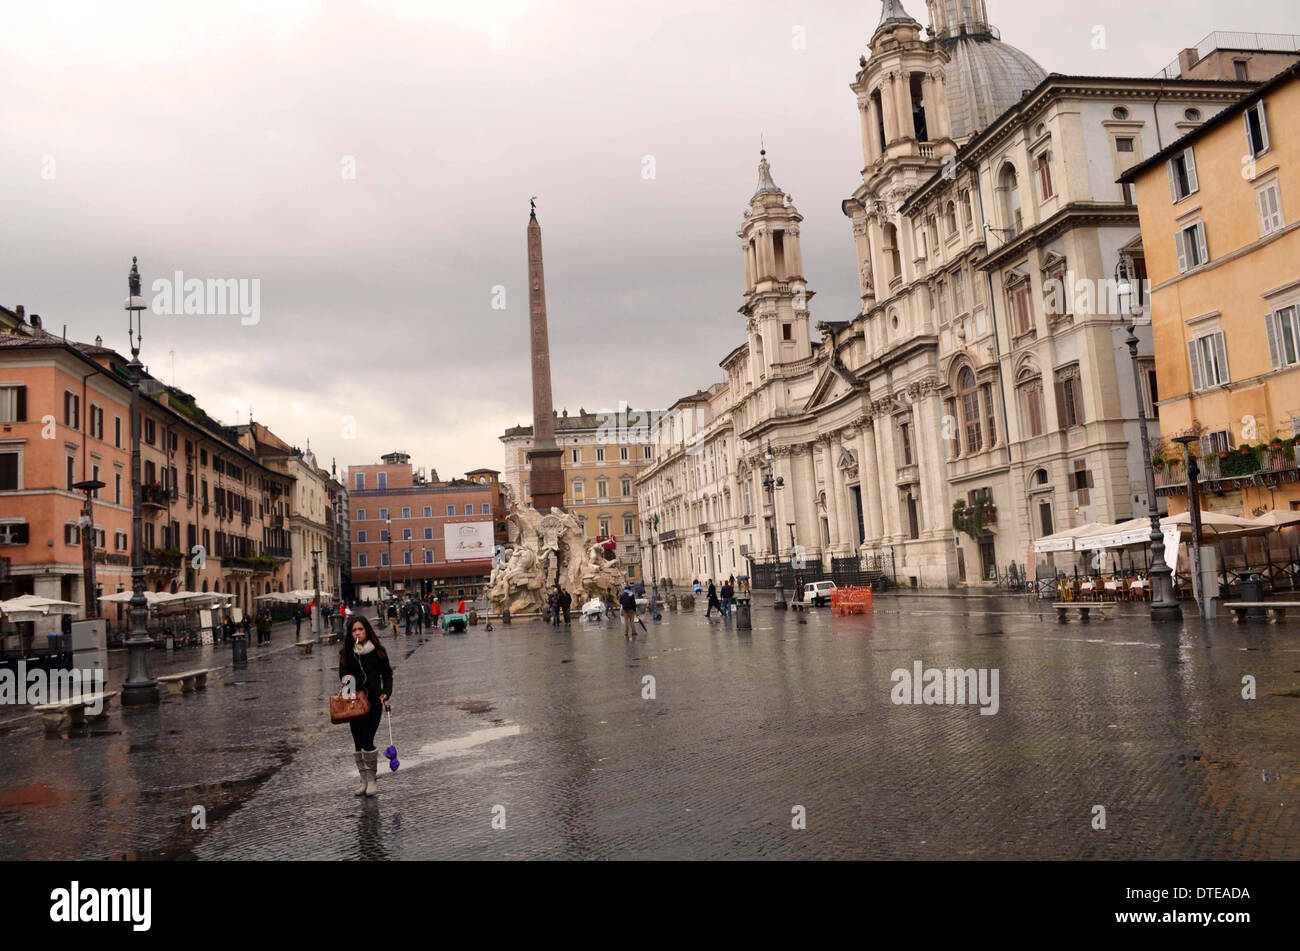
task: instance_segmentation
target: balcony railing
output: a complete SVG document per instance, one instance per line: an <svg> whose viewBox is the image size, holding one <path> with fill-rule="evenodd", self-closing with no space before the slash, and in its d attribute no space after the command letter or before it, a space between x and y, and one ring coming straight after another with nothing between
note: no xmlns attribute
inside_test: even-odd
<svg viewBox="0 0 1300 951"><path fill-rule="evenodd" d="M266 546L264 550L266 554L276 559L291 559L292 555L291 548L286 547Z"/></svg>
<svg viewBox="0 0 1300 951"><path fill-rule="evenodd" d="M156 484L143 484L141 488L141 499L143 505L159 507L166 507L172 498L169 492L160 485Z"/></svg>
<svg viewBox="0 0 1300 951"><path fill-rule="evenodd" d="M147 567L151 567L171 569L179 569L183 555L179 550L171 549L150 549L143 553L143 564Z"/></svg>
<svg viewBox="0 0 1300 951"><path fill-rule="evenodd" d="M1297 468L1294 452L1284 449L1266 449L1244 453L1237 448L1222 454L1209 454L1198 459L1198 481L1202 483L1218 482L1236 479L1249 479L1270 474L1293 473ZM1158 489L1185 485L1187 481L1185 465L1181 459L1175 459L1160 465L1155 465L1155 482Z"/></svg>

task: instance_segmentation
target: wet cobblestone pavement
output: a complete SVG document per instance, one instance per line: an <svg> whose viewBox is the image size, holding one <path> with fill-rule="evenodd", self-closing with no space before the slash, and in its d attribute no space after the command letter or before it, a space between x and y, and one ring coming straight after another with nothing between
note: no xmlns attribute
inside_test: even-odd
<svg viewBox="0 0 1300 951"><path fill-rule="evenodd" d="M96 725L49 737L25 708L0 708L0 858L318 858L871 858L1300 859L1300 626L1187 621L1182 626L1152 627L1139 605L1121 605L1115 621L1060 625L1047 607L1021 599L881 595L871 616L832 619L828 610L780 614L757 595L752 632L694 613L666 613L630 646L613 622L573 622L566 631L535 622L424 638L381 632L396 669L393 728L402 766L396 774L381 768L377 800L357 800L348 729L328 724L327 696L337 688L335 648L301 656L284 629L269 647L250 646L248 667L234 671L227 646L153 655L155 673L219 665L205 692L166 698L158 708L113 711ZM923 666L998 669L999 712L981 716L977 706L895 705L891 672ZM112 654L108 686L118 688L125 674L125 654ZM1257 681L1257 700L1241 698L1245 674ZM195 805L206 810L206 831L190 828ZM1093 806L1106 807L1106 829L1093 830ZM793 807L806 809L806 830L792 829ZM654 676L655 699L642 699L645 675Z"/></svg>

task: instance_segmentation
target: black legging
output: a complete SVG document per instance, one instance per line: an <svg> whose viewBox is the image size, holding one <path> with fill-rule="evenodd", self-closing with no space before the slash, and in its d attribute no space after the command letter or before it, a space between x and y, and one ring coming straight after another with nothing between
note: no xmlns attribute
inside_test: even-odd
<svg viewBox="0 0 1300 951"><path fill-rule="evenodd" d="M383 713L383 706L379 701L377 695L372 696L367 694L370 704L370 713L367 717L352 719L349 723L356 751L371 751L375 749L375 738Z"/></svg>

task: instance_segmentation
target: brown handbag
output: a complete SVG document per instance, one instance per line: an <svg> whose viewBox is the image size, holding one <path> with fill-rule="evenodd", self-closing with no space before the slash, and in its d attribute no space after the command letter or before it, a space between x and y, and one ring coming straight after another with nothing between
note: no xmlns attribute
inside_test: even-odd
<svg viewBox="0 0 1300 951"><path fill-rule="evenodd" d="M370 709L369 701L365 690L360 690L350 697L346 696L341 693L330 697L329 706L331 723L337 724L368 716Z"/></svg>

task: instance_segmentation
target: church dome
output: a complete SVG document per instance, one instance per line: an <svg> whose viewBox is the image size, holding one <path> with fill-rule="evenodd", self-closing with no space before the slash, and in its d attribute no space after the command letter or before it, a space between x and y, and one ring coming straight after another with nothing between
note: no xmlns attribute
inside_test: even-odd
<svg viewBox="0 0 1300 951"><path fill-rule="evenodd" d="M955 36L941 37L939 43L949 55L950 61L945 68L945 85L953 139L960 140L979 132L1010 107L1020 100L1024 92L1037 86L1047 75L1041 66L1026 53L1000 40L991 26L977 32L962 32Z"/></svg>

